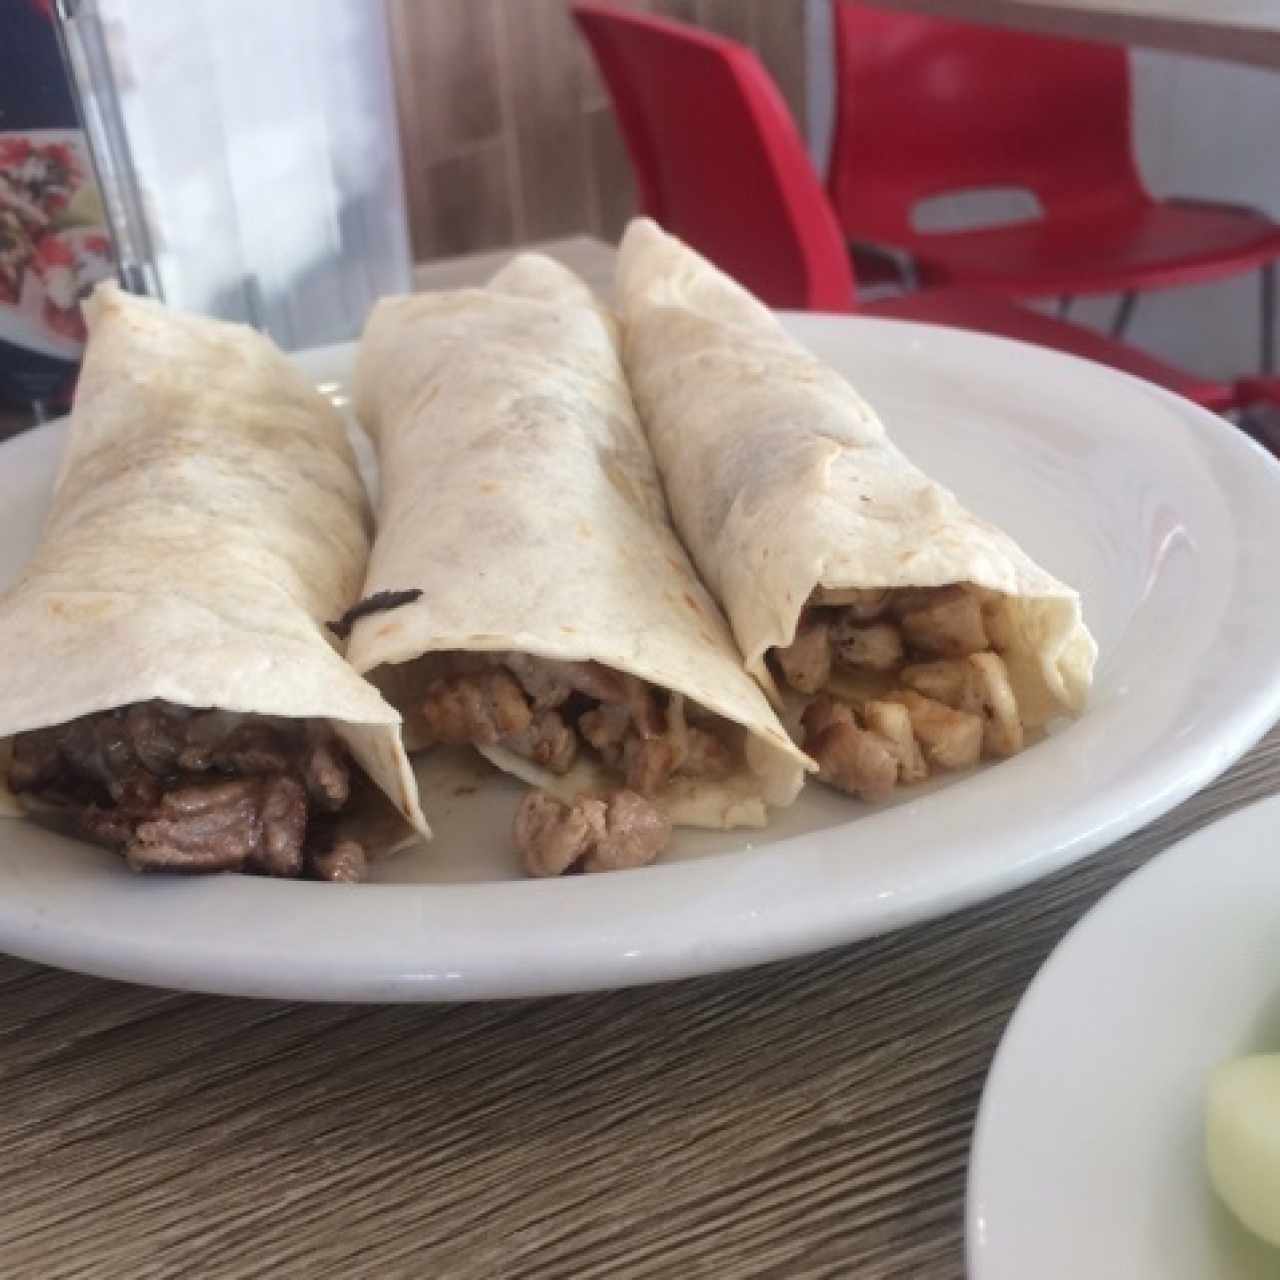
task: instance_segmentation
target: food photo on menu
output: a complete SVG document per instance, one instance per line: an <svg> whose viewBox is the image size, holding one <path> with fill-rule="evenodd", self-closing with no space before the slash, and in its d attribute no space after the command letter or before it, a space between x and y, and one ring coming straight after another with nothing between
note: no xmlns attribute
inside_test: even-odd
<svg viewBox="0 0 1280 1280"><path fill-rule="evenodd" d="M0 44L0 396L11 403L38 403L67 395L87 332L79 306L96 282L115 273L115 254L89 148L59 56L49 7L29 0L18 0L6 21L13 29Z"/></svg>
<svg viewBox="0 0 1280 1280"><path fill-rule="evenodd" d="M0 10L0 1069L17 1105L0 1109L0 1277L725 1277L734 1280L1249 1280L1280 1275L1280 607L1280 379L1274 374L1280 180L1261 164L1280 103L1280 20L1189 1L955 3L954 12L893 0L377 0L9 0ZM1203 143L1230 98L1240 154Z"/></svg>

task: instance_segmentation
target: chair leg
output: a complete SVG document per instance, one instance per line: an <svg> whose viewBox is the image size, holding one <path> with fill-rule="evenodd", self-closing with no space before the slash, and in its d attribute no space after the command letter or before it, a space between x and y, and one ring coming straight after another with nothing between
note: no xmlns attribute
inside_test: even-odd
<svg viewBox="0 0 1280 1280"><path fill-rule="evenodd" d="M1260 270L1261 300L1260 332L1261 338L1260 369L1263 374L1269 376L1274 373L1275 358L1276 283L1275 261L1264 264Z"/></svg>
<svg viewBox="0 0 1280 1280"><path fill-rule="evenodd" d="M1064 294L1059 297L1057 308L1057 317L1064 320L1068 315L1073 300L1073 296L1069 294Z"/></svg>
<svg viewBox="0 0 1280 1280"><path fill-rule="evenodd" d="M915 292L919 290L921 283L915 258L908 252L900 249L887 249L886 251L893 261L905 292Z"/></svg>
<svg viewBox="0 0 1280 1280"><path fill-rule="evenodd" d="M1111 338L1118 339L1122 338L1130 322L1136 304L1137 294L1134 290L1122 294L1110 331Z"/></svg>

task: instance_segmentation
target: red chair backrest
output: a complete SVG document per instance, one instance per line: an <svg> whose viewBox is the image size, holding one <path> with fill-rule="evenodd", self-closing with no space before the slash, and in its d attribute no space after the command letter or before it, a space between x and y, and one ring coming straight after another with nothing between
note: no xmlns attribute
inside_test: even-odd
<svg viewBox="0 0 1280 1280"><path fill-rule="evenodd" d="M1123 47L1062 39L872 8L855 0L834 0L837 106L828 184L849 228L859 235L893 242L912 231L911 213L918 201L950 191L996 187L1022 188L1035 193L1047 217L1095 206L1099 202L1146 200L1132 152L1130 72Z"/></svg>
<svg viewBox="0 0 1280 1280"><path fill-rule="evenodd" d="M635 172L643 211L715 262L771 306L845 312L854 306L854 281L843 236L778 88L752 52L739 44L677 22L585 2L573 6L574 17L590 45L613 100Z"/></svg>

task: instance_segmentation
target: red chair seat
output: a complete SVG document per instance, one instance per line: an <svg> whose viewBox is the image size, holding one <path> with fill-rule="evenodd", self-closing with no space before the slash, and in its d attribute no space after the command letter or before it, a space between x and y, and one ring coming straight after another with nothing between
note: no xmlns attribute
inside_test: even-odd
<svg viewBox="0 0 1280 1280"><path fill-rule="evenodd" d="M1280 406L1280 377L1252 377L1239 380L1236 385L1238 403L1244 408L1257 404L1264 404L1272 406Z"/></svg>
<svg viewBox="0 0 1280 1280"><path fill-rule="evenodd" d="M1274 356L1275 262L1280 255L1280 227L1260 213L1211 202L1153 198L1142 179L1133 149L1131 70L1124 47L1038 35L931 15L896 12L862 0L834 0L837 101L828 178L830 193L847 238L911 253L918 279L1014 296L1123 293L1111 336L1122 336L1138 292L1221 279L1255 269L1261 270L1261 370L1270 373ZM923 232L916 224L922 205L943 196L1006 189L1031 193L1041 214L1032 222L963 231Z"/></svg>
<svg viewBox="0 0 1280 1280"><path fill-rule="evenodd" d="M1127 291L1178 286L1216 279L1225 274L1253 270L1280 255L1280 227L1265 217L1235 208L1170 202L1092 213L1079 219L1064 217L997 228L935 234L915 233L903 247L917 257L920 279L938 283L963 281L966 286L1016 296Z"/></svg>
<svg viewBox="0 0 1280 1280"><path fill-rule="evenodd" d="M1232 407L1236 397L1231 385L1202 378L1168 364L1132 346L1117 343L1091 331L1015 305L1000 298L966 291L936 290L861 305L860 313L884 318L919 321L987 333L1049 347L1096 362L1152 382L1217 412Z"/></svg>

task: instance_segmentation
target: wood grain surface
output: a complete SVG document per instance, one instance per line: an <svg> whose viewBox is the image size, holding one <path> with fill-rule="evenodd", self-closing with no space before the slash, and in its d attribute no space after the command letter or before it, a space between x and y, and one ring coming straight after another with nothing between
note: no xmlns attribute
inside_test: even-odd
<svg viewBox="0 0 1280 1280"><path fill-rule="evenodd" d="M949 918L813 957L723 976L607 994L471 1006L315 1006L174 994L96 980L0 957L0 1275L48 1280L292 1277L631 1280L672 1277L901 1278L952 1280L963 1275L963 1182L973 1117L991 1055L1019 995L1056 941L1102 893L1175 839L1280 785L1280 730L1219 781L1152 826L1052 879Z"/></svg>

